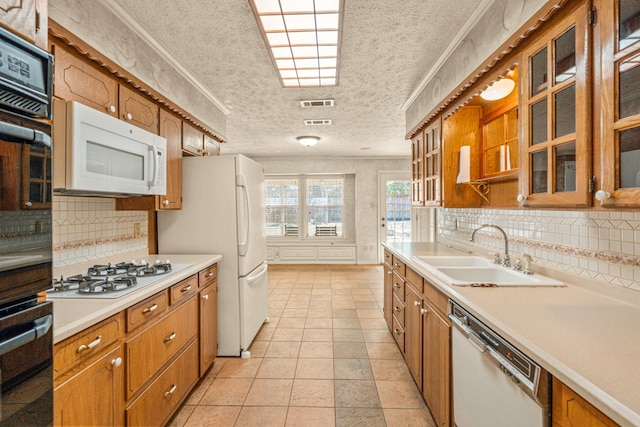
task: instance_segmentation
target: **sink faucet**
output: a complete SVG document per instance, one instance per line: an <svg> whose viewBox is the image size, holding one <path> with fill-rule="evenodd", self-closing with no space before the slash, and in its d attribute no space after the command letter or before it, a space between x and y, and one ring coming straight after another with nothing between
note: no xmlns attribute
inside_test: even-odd
<svg viewBox="0 0 640 427"><path fill-rule="evenodd" d="M501 232L504 238L505 249L505 253L502 265L506 267L510 267L510 257L508 251L508 239L507 235L503 229L499 226L492 224L484 224L474 230L473 231L469 239L470 242L474 242L474 238L477 231L481 229L491 227L489 228L494 228Z"/></svg>

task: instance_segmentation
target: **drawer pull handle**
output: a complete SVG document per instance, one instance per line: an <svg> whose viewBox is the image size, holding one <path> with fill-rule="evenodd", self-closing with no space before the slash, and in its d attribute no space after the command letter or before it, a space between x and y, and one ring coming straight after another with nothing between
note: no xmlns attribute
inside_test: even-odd
<svg viewBox="0 0 640 427"><path fill-rule="evenodd" d="M394 266L398 268L400 267L400 264L398 263L394 263Z"/></svg>
<svg viewBox="0 0 640 427"><path fill-rule="evenodd" d="M102 339L102 336L98 336L95 340L90 343L86 345L82 345L77 349L77 353L80 353L93 348L100 344Z"/></svg>
<svg viewBox="0 0 640 427"><path fill-rule="evenodd" d="M205 277L208 279L208 278L212 277L214 273L212 272L214 271L211 271L207 273Z"/></svg>
<svg viewBox="0 0 640 427"><path fill-rule="evenodd" d="M193 286L189 285L181 289L181 292L184 293L190 291L192 287Z"/></svg>
<svg viewBox="0 0 640 427"><path fill-rule="evenodd" d="M389 275L392 275L392 271L388 270L390 271L387 271L388 276Z"/></svg>
<svg viewBox="0 0 640 427"><path fill-rule="evenodd" d="M400 333L399 329L395 328L397 329L394 329L394 334L399 335Z"/></svg>
<svg viewBox="0 0 640 427"><path fill-rule="evenodd" d="M396 306L392 307L394 308L394 311L399 312L401 311L400 307Z"/></svg>
<svg viewBox="0 0 640 427"><path fill-rule="evenodd" d="M401 286L397 283L394 283L394 287L399 289L400 287Z"/></svg>
<svg viewBox="0 0 640 427"><path fill-rule="evenodd" d="M176 334L177 333L173 332L168 337L164 338L164 342L166 343L171 341L176 338Z"/></svg>
<svg viewBox="0 0 640 427"><path fill-rule="evenodd" d="M153 304L152 306L146 308L141 312L144 314L149 313L155 311L158 307L158 305L157 304Z"/></svg>
<svg viewBox="0 0 640 427"><path fill-rule="evenodd" d="M170 396L176 391L177 387L176 383L175 385L174 383L171 388L166 392L164 393L164 397L166 398Z"/></svg>
<svg viewBox="0 0 640 427"><path fill-rule="evenodd" d="M111 365L114 367L120 367L122 363L122 358L119 357L111 360Z"/></svg>

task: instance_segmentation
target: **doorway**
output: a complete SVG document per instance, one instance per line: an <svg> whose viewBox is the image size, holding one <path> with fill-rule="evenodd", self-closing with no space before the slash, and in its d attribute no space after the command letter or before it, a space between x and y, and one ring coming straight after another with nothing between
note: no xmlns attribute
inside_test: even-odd
<svg viewBox="0 0 640 427"><path fill-rule="evenodd" d="M411 198L411 178L409 172L379 172L379 181L379 242L405 242L412 241ZM379 260L382 261L383 257L383 250L381 245L379 245Z"/></svg>

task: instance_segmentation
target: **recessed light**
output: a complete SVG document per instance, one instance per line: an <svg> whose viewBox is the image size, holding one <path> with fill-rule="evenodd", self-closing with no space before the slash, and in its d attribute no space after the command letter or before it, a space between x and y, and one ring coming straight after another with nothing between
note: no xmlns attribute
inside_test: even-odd
<svg viewBox="0 0 640 427"><path fill-rule="evenodd" d="M315 145L319 142L320 138L316 136L301 136L296 138L301 145L309 147Z"/></svg>

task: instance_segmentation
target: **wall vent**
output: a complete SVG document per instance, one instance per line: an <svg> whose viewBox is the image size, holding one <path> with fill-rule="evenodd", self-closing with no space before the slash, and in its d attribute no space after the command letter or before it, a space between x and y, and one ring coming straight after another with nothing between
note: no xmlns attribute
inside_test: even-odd
<svg viewBox="0 0 640 427"><path fill-rule="evenodd" d="M310 107L333 107L334 105L334 100L332 99L326 99L324 100L304 100L300 101L300 103L301 107L305 108Z"/></svg>
<svg viewBox="0 0 640 427"><path fill-rule="evenodd" d="M305 119L303 123L307 126L327 125L331 125L333 120L329 119Z"/></svg>

